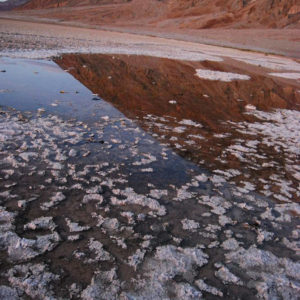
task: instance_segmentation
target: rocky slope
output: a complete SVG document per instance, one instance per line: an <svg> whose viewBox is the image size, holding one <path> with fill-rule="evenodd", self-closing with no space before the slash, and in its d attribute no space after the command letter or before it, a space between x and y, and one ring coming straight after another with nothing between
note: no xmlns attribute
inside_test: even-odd
<svg viewBox="0 0 300 300"><path fill-rule="evenodd" d="M82 1L76 0L31 0L21 8L24 9L64 8L69 7L69 10L57 10L50 12L50 15L68 20L80 20L84 12L84 21L93 24L105 24L148 25L166 28L182 28L189 29L212 28L226 27L227 28L275 28L298 27L300 18L300 6L297 0L230 0L226 1L222 0L215 1L203 0L137 0L86 0ZM82 7L81 14L72 10L77 7Z"/></svg>

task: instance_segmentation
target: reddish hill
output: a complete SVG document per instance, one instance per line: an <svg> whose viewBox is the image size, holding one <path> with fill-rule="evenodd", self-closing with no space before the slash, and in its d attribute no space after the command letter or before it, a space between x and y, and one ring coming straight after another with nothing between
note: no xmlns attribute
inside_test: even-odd
<svg viewBox="0 0 300 300"><path fill-rule="evenodd" d="M24 9L43 9L47 8L68 7L84 6L88 5L96 5L113 4L115 3L130 2L126 0L32 0L23 6Z"/></svg>
<svg viewBox="0 0 300 300"><path fill-rule="evenodd" d="M54 17L71 21L71 20L82 21L92 24L102 25L104 24L149 25L164 28L182 28L191 29L214 28L222 27L229 28L274 28L299 27L300 13L300 7L299 0L218 0L214 1L208 0L81 0L31 0L21 8L24 9L51 9L47 12L47 16Z"/></svg>

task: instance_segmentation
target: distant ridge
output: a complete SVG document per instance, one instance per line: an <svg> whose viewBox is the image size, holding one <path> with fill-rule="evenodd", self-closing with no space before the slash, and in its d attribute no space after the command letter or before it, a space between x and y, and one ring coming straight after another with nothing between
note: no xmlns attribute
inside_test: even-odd
<svg viewBox="0 0 300 300"><path fill-rule="evenodd" d="M300 18L300 7L299 0L189 0L31 0L20 8L25 9L57 9L50 14L54 17L57 16L62 19L71 20L80 20L81 17L85 22L93 24L139 24L166 28L170 27L175 28L197 29L214 28L278 28L295 27L300 28L299 24ZM70 15L67 10L60 12L58 8L82 8L85 16L81 16L78 9ZM90 6L94 6L93 10Z"/></svg>

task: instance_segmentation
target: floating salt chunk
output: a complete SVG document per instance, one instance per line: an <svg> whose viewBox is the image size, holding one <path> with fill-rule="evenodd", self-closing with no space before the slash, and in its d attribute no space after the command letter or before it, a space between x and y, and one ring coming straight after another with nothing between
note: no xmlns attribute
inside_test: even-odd
<svg viewBox="0 0 300 300"><path fill-rule="evenodd" d="M91 202L92 201L97 201L100 205L103 201L103 196L99 194L88 194L86 195L85 195L82 201L82 202L86 204L87 203Z"/></svg>
<svg viewBox="0 0 300 300"><path fill-rule="evenodd" d="M232 238L228 238L230 239L225 240L221 245L222 248L226 250L237 250L239 247L239 243L236 239Z"/></svg>
<svg viewBox="0 0 300 300"><path fill-rule="evenodd" d="M180 133L181 133L185 132L186 128L187 127L181 126L177 126L179 127L175 127L173 130L173 132Z"/></svg>
<svg viewBox="0 0 300 300"><path fill-rule="evenodd" d="M187 283L177 283L175 287L174 292L176 295L176 299L203 299L203 297L202 293L198 290L194 288L194 287Z"/></svg>
<svg viewBox="0 0 300 300"><path fill-rule="evenodd" d="M198 135L197 135L192 134L188 135L188 137L193 138L200 139L201 140L205 139L202 135L198 134Z"/></svg>
<svg viewBox="0 0 300 300"><path fill-rule="evenodd" d="M109 231L117 231L119 227L119 221L115 218L113 218L111 219L108 218L103 221L102 226L103 228Z"/></svg>
<svg viewBox="0 0 300 300"><path fill-rule="evenodd" d="M231 136L231 133L224 133L222 134L214 134L213 136L216 138L227 138Z"/></svg>
<svg viewBox="0 0 300 300"><path fill-rule="evenodd" d="M184 119L180 121L179 124L184 125L197 127L201 127L199 128L203 127L202 124L195 122L191 120L185 119Z"/></svg>
<svg viewBox="0 0 300 300"><path fill-rule="evenodd" d="M200 174L202 175L198 175L194 178L198 181L201 182L207 182L208 178L205 174Z"/></svg>
<svg viewBox="0 0 300 300"><path fill-rule="evenodd" d="M89 194L99 194L103 193L103 190L101 186L99 185L92 187L86 190L86 193Z"/></svg>
<svg viewBox="0 0 300 300"><path fill-rule="evenodd" d="M140 221L144 221L146 219L146 215L142 213L137 215L137 220Z"/></svg>
<svg viewBox="0 0 300 300"><path fill-rule="evenodd" d="M110 117L109 119L109 116L104 116L100 118L103 119L105 121L109 121Z"/></svg>
<svg viewBox="0 0 300 300"><path fill-rule="evenodd" d="M172 104L177 104L177 101L175 100L170 100L169 103Z"/></svg>
<svg viewBox="0 0 300 300"><path fill-rule="evenodd" d="M168 195L168 191L167 190L163 190L153 189L150 192L149 196L156 199L160 199L164 196Z"/></svg>
<svg viewBox="0 0 300 300"><path fill-rule="evenodd" d="M269 75L273 76L280 77L288 79L291 79L300 80L300 73L269 73Z"/></svg>
<svg viewBox="0 0 300 300"><path fill-rule="evenodd" d="M85 152L81 155L84 157L86 157L90 155L92 153L89 151Z"/></svg>
<svg viewBox="0 0 300 300"><path fill-rule="evenodd" d="M25 200L19 200L17 203L18 207L21 208L26 208L27 204L27 201Z"/></svg>
<svg viewBox="0 0 300 300"><path fill-rule="evenodd" d="M37 230L42 229L46 230L47 229L53 231L55 230L56 226L56 225L54 222L52 217L40 217L24 225L24 229L26 230L30 229L31 230Z"/></svg>
<svg viewBox="0 0 300 300"><path fill-rule="evenodd" d="M50 198L50 202L46 202L41 205L41 207L43 210L47 210L52 207L55 206L66 199L65 195L61 192L56 192L58 193L54 193L56 194Z"/></svg>
<svg viewBox="0 0 300 300"><path fill-rule="evenodd" d="M97 271L93 277L89 286L84 289L81 294L76 294L76 298L77 297L83 300L100 299L132 299L132 297L127 297L123 292L120 296L121 283L117 278L116 267L108 271Z"/></svg>
<svg viewBox="0 0 300 300"><path fill-rule="evenodd" d="M149 173L153 172L153 168L143 168L145 169L141 169L141 172L145 173Z"/></svg>
<svg viewBox="0 0 300 300"><path fill-rule="evenodd" d="M1 285L0 288L0 299L15 300L20 299L20 298L18 294L17 290L7 286Z"/></svg>
<svg viewBox="0 0 300 300"><path fill-rule="evenodd" d="M111 139L111 142L115 144L120 144L121 142L121 140L117 139Z"/></svg>
<svg viewBox="0 0 300 300"><path fill-rule="evenodd" d="M195 284L201 291L209 293L216 296L223 297L223 293L218 289L205 283L202 279L197 279L199 280L195 281Z"/></svg>
<svg viewBox="0 0 300 300"><path fill-rule="evenodd" d="M5 170L1 170L1 172L7 175L11 176L16 172L12 169L3 169Z"/></svg>
<svg viewBox="0 0 300 300"><path fill-rule="evenodd" d="M219 267L219 270L215 272L216 277L220 278L223 282L228 283L233 283L237 285L243 285L242 281L237 276L230 272L228 268L221 264L215 264L216 267Z"/></svg>
<svg viewBox="0 0 300 300"><path fill-rule="evenodd" d="M134 162L133 165L140 166L138 165L142 165L149 164L156 161L157 159L156 157L150 154L143 154L145 158L143 158L139 161Z"/></svg>
<svg viewBox="0 0 300 300"><path fill-rule="evenodd" d="M55 159L55 160L60 161L64 161L68 158L66 156L59 151L58 151L56 156Z"/></svg>
<svg viewBox="0 0 300 300"><path fill-rule="evenodd" d="M128 265L132 266L134 269L136 271L139 264L141 264L144 258L146 252L145 250L137 249L137 250L133 255L128 258Z"/></svg>
<svg viewBox="0 0 300 300"><path fill-rule="evenodd" d="M121 212L121 216L126 217L129 224L133 224L135 223L134 218L134 214L131 212Z"/></svg>
<svg viewBox="0 0 300 300"><path fill-rule="evenodd" d="M20 153L19 156L24 160L27 162L29 162L31 158L37 158L38 156L38 154L34 152L22 152L24 153Z"/></svg>
<svg viewBox="0 0 300 300"><path fill-rule="evenodd" d="M6 242L7 252L9 256L10 260L17 262L27 261L37 256L46 252L54 249L60 240L60 238L57 232L41 236L36 236L35 240L31 239L21 238L14 233L12 233L8 236L8 240Z"/></svg>
<svg viewBox="0 0 300 300"><path fill-rule="evenodd" d="M252 111L256 110L256 107L254 105L248 104L245 106L245 109L248 111Z"/></svg>
<svg viewBox="0 0 300 300"><path fill-rule="evenodd" d="M88 245L90 250L94 252L96 255L95 259L89 259L88 262L90 263L100 261L107 261L112 259L111 255L106 251L103 248L103 244L93 238L91 238Z"/></svg>
<svg viewBox="0 0 300 300"><path fill-rule="evenodd" d="M71 149L68 154L70 158L71 157L76 157L77 155L77 151L75 149Z"/></svg>
<svg viewBox="0 0 300 300"><path fill-rule="evenodd" d="M22 294L21 295L31 299L38 299L43 295L45 299L51 299L55 298L54 296L53 285L58 284L59 276L54 274L50 272L47 266L43 264L32 264L30 263L28 264L17 265L9 269L7 276L9 281L11 285L17 288L18 294ZM8 299L12 300L15 298L1 298L9 300ZM16 299L20 299L19 295Z"/></svg>
<svg viewBox="0 0 300 300"><path fill-rule="evenodd" d="M81 226L77 223L76 222L72 222L69 218L65 218L65 220L69 229L70 232L80 232L85 231L90 229L90 226Z"/></svg>
<svg viewBox="0 0 300 300"><path fill-rule="evenodd" d="M257 240L258 244L262 244L263 241L269 241L273 239L274 235L274 233L262 230L263 229L258 229L257 232L258 232L257 236Z"/></svg>
<svg viewBox="0 0 300 300"><path fill-rule="evenodd" d="M235 73L225 72L211 70L203 69L197 69L195 75L200 78L208 80L212 80L216 81L217 80L221 81L228 82L235 80L250 80L250 78L248 75L244 75Z"/></svg>
<svg viewBox="0 0 300 300"><path fill-rule="evenodd" d="M50 162L50 165L52 169L57 170L62 170L63 169L63 165L61 163L55 162Z"/></svg>
<svg viewBox="0 0 300 300"><path fill-rule="evenodd" d="M297 173L293 173L292 175L296 180L300 181L300 172L295 172Z"/></svg>
<svg viewBox="0 0 300 300"><path fill-rule="evenodd" d="M227 181L226 180L224 177L218 175L214 175L210 177L210 180L217 186L219 186L223 183Z"/></svg>
<svg viewBox="0 0 300 300"><path fill-rule="evenodd" d="M194 221L195 220L184 219L181 221L183 229L186 230L193 231L199 228L200 226L200 224L199 223Z"/></svg>
<svg viewBox="0 0 300 300"><path fill-rule="evenodd" d="M224 227L226 224L230 224L233 225L237 223L237 221L233 221L231 218L224 215L219 215L218 221L219 219L219 224Z"/></svg>
<svg viewBox="0 0 300 300"><path fill-rule="evenodd" d="M41 108L37 109L37 115L40 116L44 113L45 113L45 109L44 108Z"/></svg>

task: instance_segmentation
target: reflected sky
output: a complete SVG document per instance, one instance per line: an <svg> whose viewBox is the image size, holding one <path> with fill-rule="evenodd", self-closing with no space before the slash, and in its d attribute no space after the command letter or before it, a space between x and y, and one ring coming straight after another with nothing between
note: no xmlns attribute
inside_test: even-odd
<svg viewBox="0 0 300 300"><path fill-rule="evenodd" d="M117 110L103 100L91 101L96 96L89 90L81 84L72 76L67 72L63 70L52 61L15 59L7 58L1 58L0 61L0 96L0 105L10 106L23 111L35 111L39 108L44 108L47 112L51 112L69 118L76 118L85 121L90 121L95 120L99 117L95 112L101 112L101 115L122 116Z"/></svg>

